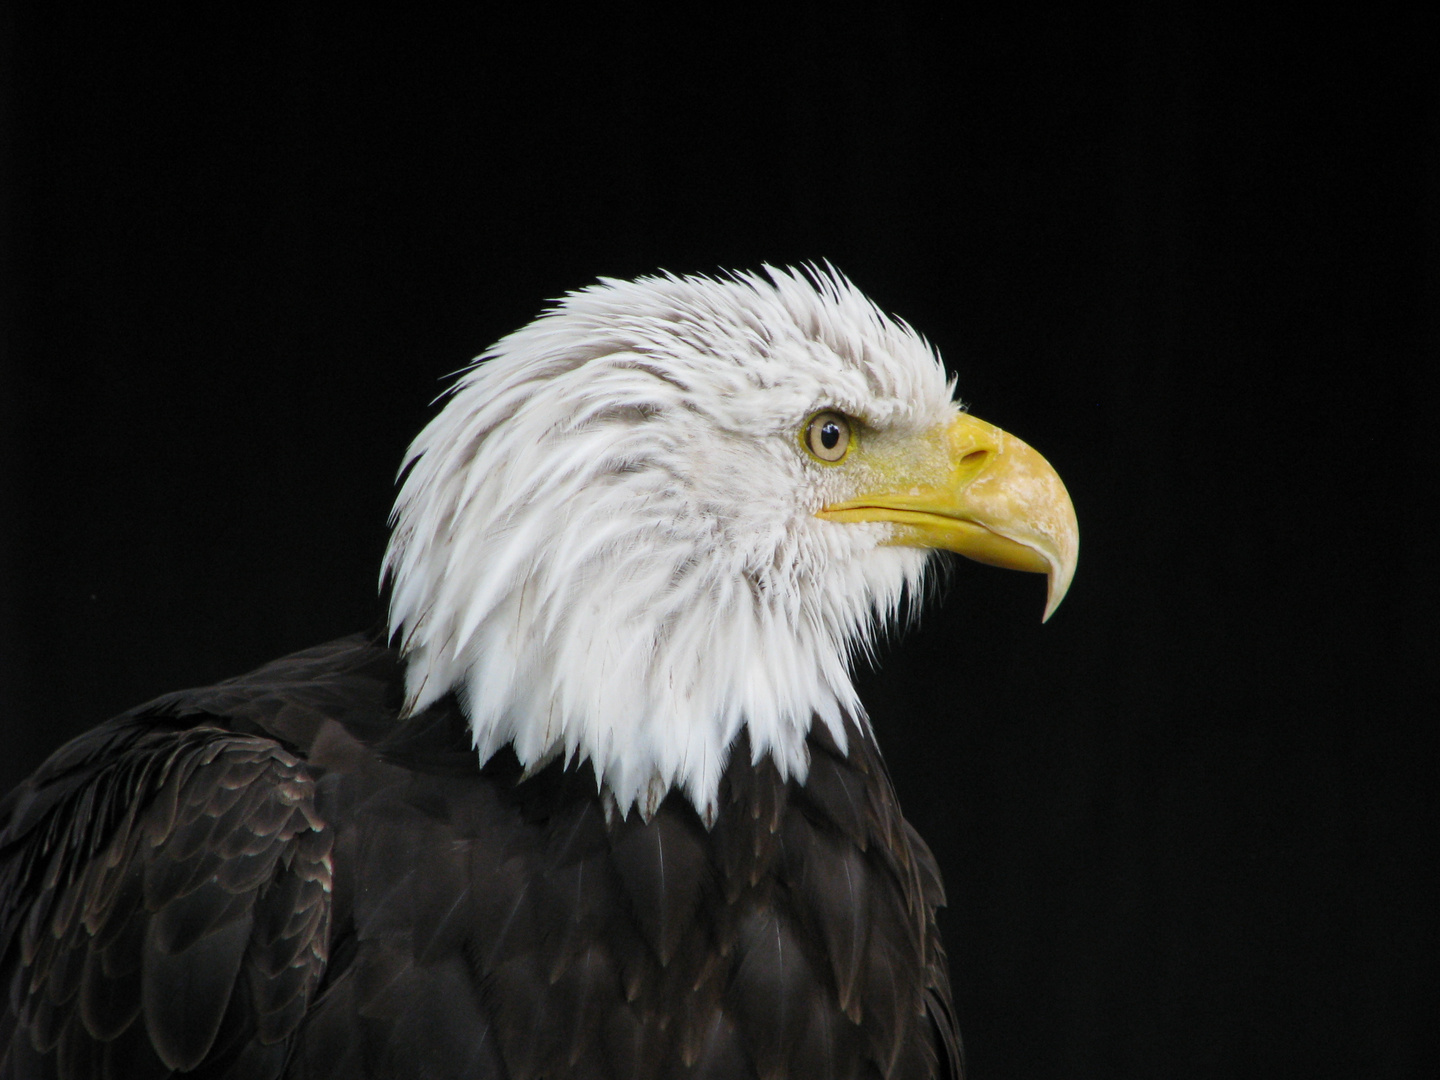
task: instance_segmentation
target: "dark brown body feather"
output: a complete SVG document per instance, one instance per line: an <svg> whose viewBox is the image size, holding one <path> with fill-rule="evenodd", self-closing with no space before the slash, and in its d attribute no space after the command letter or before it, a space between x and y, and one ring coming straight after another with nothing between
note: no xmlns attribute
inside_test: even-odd
<svg viewBox="0 0 1440 1080"><path fill-rule="evenodd" d="M960 1077L960 1049L934 911L944 898L932 855L904 820L874 744L853 731L847 756L817 730L807 783L783 782L767 760L754 767L743 736L724 776L720 816L708 831L686 800L671 794L651 821L607 821L591 769L553 766L526 780L508 751L478 770L463 719L452 701L400 722L400 667L395 653L357 636L293 656L218 686L166 696L69 743L0 806L1 1077L420 1077Z"/></svg>

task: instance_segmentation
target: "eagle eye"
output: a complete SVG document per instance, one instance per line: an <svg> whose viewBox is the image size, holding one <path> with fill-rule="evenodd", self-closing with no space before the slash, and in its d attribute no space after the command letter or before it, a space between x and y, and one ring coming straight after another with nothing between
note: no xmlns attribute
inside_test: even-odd
<svg viewBox="0 0 1440 1080"><path fill-rule="evenodd" d="M838 412L827 410L814 415L809 419L802 436L802 443L811 455L825 463L838 463L848 454L852 443L852 426L848 418Z"/></svg>

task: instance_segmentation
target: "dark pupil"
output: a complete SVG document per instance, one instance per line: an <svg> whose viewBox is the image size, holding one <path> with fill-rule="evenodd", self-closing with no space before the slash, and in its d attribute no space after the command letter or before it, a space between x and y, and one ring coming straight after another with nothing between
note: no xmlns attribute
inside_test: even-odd
<svg viewBox="0 0 1440 1080"><path fill-rule="evenodd" d="M820 441L826 450L834 449L838 443L840 436L839 425L833 421L827 421L822 424L820 432Z"/></svg>

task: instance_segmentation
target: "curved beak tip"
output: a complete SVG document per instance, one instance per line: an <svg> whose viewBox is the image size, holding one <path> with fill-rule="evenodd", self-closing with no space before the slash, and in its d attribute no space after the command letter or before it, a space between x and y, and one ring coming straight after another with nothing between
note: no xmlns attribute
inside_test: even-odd
<svg viewBox="0 0 1440 1080"><path fill-rule="evenodd" d="M1075 563L1073 557L1066 566L1053 563L1047 577L1047 593L1046 604L1042 619L1042 624L1048 622L1065 598L1073 578Z"/></svg>
<svg viewBox="0 0 1440 1080"><path fill-rule="evenodd" d="M1058 528L1041 551L1048 565L1046 606L1042 618L1042 623L1048 622L1066 596L1073 580L1077 565L1079 544L1078 525L1072 504L1066 492L1060 505L1064 511Z"/></svg>

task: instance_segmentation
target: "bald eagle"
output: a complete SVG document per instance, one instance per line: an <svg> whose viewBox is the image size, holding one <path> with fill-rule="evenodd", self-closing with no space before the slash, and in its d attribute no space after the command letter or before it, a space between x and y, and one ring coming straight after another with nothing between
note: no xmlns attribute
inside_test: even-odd
<svg viewBox="0 0 1440 1080"><path fill-rule="evenodd" d="M600 283L569 295L464 370L406 457L381 579L389 591L389 634L355 636L295 654L217 685L165 695L66 744L0 805L0 1075L7 1077L960 1077L962 1054L935 912L944 897L935 859L903 816L851 677L851 662L916 595L936 549L1049 576L1047 618L1066 592L1078 553L1073 507L1055 471L1026 444L961 410L933 348L829 268L710 278L667 275Z"/></svg>

